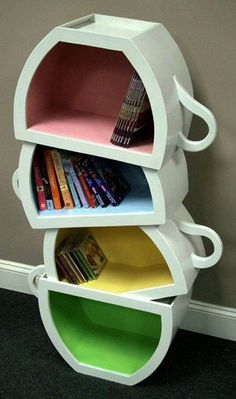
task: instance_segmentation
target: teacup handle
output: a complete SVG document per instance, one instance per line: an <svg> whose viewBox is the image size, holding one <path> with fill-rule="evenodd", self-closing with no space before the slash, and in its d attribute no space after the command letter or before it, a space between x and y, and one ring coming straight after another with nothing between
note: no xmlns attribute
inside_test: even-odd
<svg viewBox="0 0 236 399"><path fill-rule="evenodd" d="M222 254L223 250L223 244L221 239L217 233L212 229L206 226L202 225L195 224L190 222L184 221L175 218L175 223L180 231L186 234L202 236L206 237L210 239L213 245L213 253L209 256L205 257L199 256L194 253L191 254L191 257L194 267L201 269L209 268L216 264L219 260Z"/></svg>
<svg viewBox="0 0 236 399"><path fill-rule="evenodd" d="M43 265L39 265L32 269L28 276L28 282L30 289L35 296L38 297L38 286L36 278L42 276L44 273L45 275L45 266Z"/></svg>
<svg viewBox="0 0 236 399"><path fill-rule="evenodd" d="M208 126L208 132L206 136L202 140L194 141L186 138L181 130L178 134L177 146L184 150L192 152L196 152L201 151L207 148L214 140L216 136L217 129L217 125L216 120L212 112L192 97L186 90L178 80L176 76L174 76L174 80L176 87L179 99L183 106L194 114L199 116L205 121Z"/></svg>
<svg viewBox="0 0 236 399"><path fill-rule="evenodd" d="M12 183L13 189L16 195L20 200L22 198L20 198L19 181L19 169L16 169L14 173L13 174L12 179Z"/></svg>

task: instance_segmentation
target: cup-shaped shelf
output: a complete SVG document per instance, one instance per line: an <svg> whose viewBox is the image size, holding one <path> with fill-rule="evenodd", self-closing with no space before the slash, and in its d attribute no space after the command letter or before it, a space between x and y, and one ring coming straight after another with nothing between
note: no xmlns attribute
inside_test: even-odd
<svg viewBox="0 0 236 399"><path fill-rule="evenodd" d="M85 229L81 228L71 229L51 229L46 232L44 242L44 262L47 275L57 281L62 280L64 276L57 267L56 259L57 249L62 242L68 242L73 236L76 240L83 231L88 231L104 254L107 262L96 279L78 285L87 292L98 291L109 292L123 296L136 297L137 295L149 299L155 299L185 294L190 290L201 265L195 265L193 258L197 254L203 267L207 259L200 234L207 235L207 233L202 232L200 226L194 223L192 217L182 205L175 215L177 221L169 220L163 226L101 227ZM205 267L213 266L217 262L221 252L221 243L219 239L215 244L216 258ZM178 222L184 225L191 225L193 231L186 234L182 233L177 226ZM206 230L211 234L209 238L214 241L214 231L206 227ZM70 261L65 265L70 271ZM76 262L80 269L80 263ZM88 247L88 255L90 250Z"/></svg>
<svg viewBox="0 0 236 399"><path fill-rule="evenodd" d="M172 339L185 313L191 294L164 301L156 302L134 299L130 299L106 293L88 293L78 287L56 282L48 278L40 277L38 287L38 295L40 312L43 323L49 337L60 354L71 367L78 372L124 384L133 385L148 377L160 364L169 348Z"/></svg>
<svg viewBox="0 0 236 399"><path fill-rule="evenodd" d="M30 224L34 228L57 228L82 226L106 226L129 225L141 225L160 224L165 223L166 219L170 217L182 201L186 195L188 190L188 182L186 162L184 154L182 150L178 150L170 160L159 171L130 164L116 161L116 165L120 172L125 178L129 186L129 191L119 206L108 205L105 209L100 206L96 208L77 208L69 209L39 211L38 208L32 170L33 159L37 146L33 144L27 143L23 145L21 153L18 174L15 173L13 179L13 186L19 188L18 194L21 199L23 207Z"/></svg>
<svg viewBox="0 0 236 399"><path fill-rule="evenodd" d="M213 119L208 111L192 98L192 86L187 66L176 43L162 24L98 15L92 15L54 29L40 42L28 59L23 69L17 86L14 107L14 125L16 138L25 141L111 158L150 168L160 169L164 162L171 157L177 146L192 151L197 151L206 147L213 140L215 127L211 126L212 132L203 140L193 143L187 139L192 112L204 118L209 126ZM129 148L123 148L109 143L132 73L135 69L138 73L145 87L152 111L153 127L146 137L137 141Z"/></svg>

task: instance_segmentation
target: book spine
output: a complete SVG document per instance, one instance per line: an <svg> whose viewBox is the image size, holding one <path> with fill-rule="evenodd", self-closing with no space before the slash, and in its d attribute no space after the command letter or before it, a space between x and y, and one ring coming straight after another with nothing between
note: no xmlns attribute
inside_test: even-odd
<svg viewBox="0 0 236 399"><path fill-rule="evenodd" d="M61 254L57 256L56 261L57 264L60 268L62 272L68 280L69 278L70 280L70 282L76 284L79 282L77 277L71 269L68 264L68 263L63 254Z"/></svg>
<svg viewBox="0 0 236 399"><path fill-rule="evenodd" d="M78 262L75 262L73 258L70 253L71 252L68 252L65 254L64 255L69 263L71 269L75 274L80 283L86 282L87 281L87 277L83 274L78 264Z"/></svg>
<svg viewBox="0 0 236 399"><path fill-rule="evenodd" d="M127 132L128 127L127 127L129 120L130 116L129 111L129 105L132 103L134 94L135 93L134 88L136 80L137 75L136 71L134 71L130 81L121 107L115 127L110 141L111 143L116 145L121 146Z"/></svg>
<svg viewBox="0 0 236 399"><path fill-rule="evenodd" d="M140 94L141 96L138 101L139 101L136 112L132 119L129 133L126 137L123 143L124 148L128 148L133 140L134 136L134 133L139 131L147 124L146 117L148 109L144 107L144 104L149 103L144 100L147 98L145 90L144 91L144 87Z"/></svg>
<svg viewBox="0 0 236 399"><path fill-rule="evenodd" d="M49 180L46 167L44 160L43 155L41 151L39 151L39 162L41 173L42 178L43 182L45 195L46 199L47 207L48 210L54 210L53 200L52 199L52 195L50 187Z"/></svg>
<svg viewBox="0 0 236 399"><path fill-rule="evenodd" d="M35 185L36 189L37 197L39 209L41 211L47 210L47 206L46 199L43 182L40 169L39 158L37 153L34 154L33 163L33 172L35 181Z"/></svg>
<svg viewBox="0 0 236 399"><path fill-rule="evenodd" d="M97 204L93 196L90 191L88 186L83 175L82 175L80 167L76 164L75 166L76 172L77 175L81 184L83 190L92 209L97 207Z"/></svg>
<svg viewBox="0 0 236 399"><path fill-rule="evenodd" d="M141 131L142 127L147 124L147 117L150 106L143 83L136 71L134 71L131 79L123 102L121 107L115 127L110 141L113 144L127 148L130 146L135 137L133 137L135 132Z"/></svg>
<svg viewBox="0 0 236 399"><path fill-rule="evenodd" d="M89 268L93 273L95 276L99 275L103 267L107 262L107 260L104 254L94 238L90 233L87 233L81 241L78 248L79 252L80 252Z"/></svg>
<svg viewBox="0 0 236 399"><path fill-rule="evenodd" d="M71 257L78 263L82 273L85 276L86 280L87 281L96 279L97 276L95 275L81 253L79 249L74 249L74 250L70 252Z"/></svg>
<svg viewBox="0 0 236 399"><path fill-rule="evenodd" d="M128 191L128 185L121 175L120 171L113 167L112 162L107 160L96 157L93 157L93 162L95 166L96 171L97 171L104 181L106 185L115 197L119 203L123 200Z"/></svg>
<svg viewBox="0 0 236 399"><path fill-rule="evenodd" d="M100 190L96 183L92 177L90 177L88 172L84 166L81 166L81 171L88 185L91 189L95 196L98 202L101 207L105 207L108 205L108 201L106 200L104 200L104 196L100 193Z"/></svg>
<svg viewBox="0 0 236 399"><path fill-rule="evenodd" d="M59 277L63 277L66 278L67 282L72 283L76 283L74 276L71 276L67 269L61 261L61 259L56 258L57 273L60 280L61 278Z"/></svg>
<svg viewBox="0 0 236 399"><path fill-rule="evenodd" d="M115 145L122 146L122 142L126 133L127 115L127 104L132 97L134 82L137 74L136 71L134 71L130 80L124 99L122 104L120 110L117 120L110 142Z"/></svg>
<svg viewBox="0 0 236 399"><path fill-rule="evenodd" d="M120 202L108 187L104 179L96 172L94 168L92 168L92 164L88 165L90 166L87 166L90 176L94 179L97 184L101 189L102 190L109 201L113 206L118 206Z"/></svg>
<svg viewBox="0 0 236 399"><path fill-rule="evenodd" d="M128 107L128 121L127 126L126 133L122 142L122 146L127 148L128 147L127 143L130 142L133 132L135 124L138 118L139 113L142 99L145 94L145 90L141 80L137 74L136 75L136 76L133 83L133 91L130 97Z"/></svg>
<svg viewBox="0 0 236 399"><path fill-rule="evenodd" d="M76 163L74 166L72 162L73 161L68 161L69 168L69 172L71 176L75 186L81 202L83 207L85 208L89 208L90 206L90 205L83 190L83 188L80 181L79 180L76 173L77 172L76 167Z"/></svg>
<svg viewBox="0 0 236 399"><path fill-rule="evenodd" d="M53 164L51 153L49 150L44 150L43 155L44 153L44 158L48 175L49 182L51 190L54 207L56 209L61 209L62 207L60 196L60 192L59 192L57 180Z"/></svg>
<svg viewBox="0 0 236 399"><path fill-rule="evenodd" d="M74 184L73 179L70 173L70 169L68 161L64 159L62 159L62 163L64 170L68 183L70 189L75 205L77 208L81 208L82 206Z"/></svg>
<svg viewBox="0 0 236 399"><path fill-rule="evenodd" d="M69 189L64 171L61 160L59 152L56 150L51 150L52 157L54 166L58 181L62 196L64 203L66 209L73 209L74 205L72 197L70 192Z"/></svg>

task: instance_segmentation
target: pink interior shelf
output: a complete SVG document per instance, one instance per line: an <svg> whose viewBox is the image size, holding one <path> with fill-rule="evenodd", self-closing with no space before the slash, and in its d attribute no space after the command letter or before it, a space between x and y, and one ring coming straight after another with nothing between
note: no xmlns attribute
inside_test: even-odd
<svg viewBox="0 0 236 399"><path fill-rule="evenodd" d="M64 43L60 42L48 53L39 66L34 75L27 95L27 129L42 133L48 133L52 135L68 137L107 146L116 147L109 142L133 71L133 67L122 52L87 46ZM135 151L152 154L152 139L148 139L130 148Z"/></svg>

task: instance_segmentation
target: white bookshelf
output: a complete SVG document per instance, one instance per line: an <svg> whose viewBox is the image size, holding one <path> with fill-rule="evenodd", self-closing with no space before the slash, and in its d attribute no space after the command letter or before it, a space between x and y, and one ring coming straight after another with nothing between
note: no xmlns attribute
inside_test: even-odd
<svg viewBox="0 0 236 399"><path fill-rule="evenodd" d="M16 139L23 141L18 170L14 173L12 181L14 190L21 201L28 221L33 228L46 229L44 244L44 264L36 268L29 274L29 287L38 298L41 317L45 328L54 346L69 365L78 372L129 385L135 384L147 377L156 369L164 358L189 302L193 283L200 269L213 266L221 258L222 244L218 235L210 228L196 224L182 203L188 191L188 174L184 151L201 151L211 144L216 134L216 122L212 113L194 99L190 75L182 54L174 40L162 24L94 14L54 28L37 46L27 60L17 84L14 105L14 127ZM33 180L32 162L38 145L47 146L110 159L118 162L120 172L124 174L131 189L120 205L116 207L63 210L38 212ZM92 233L109 260L96 281L78 285L60 281L55 262L56 248L62 239L81 230L86 228ZM134 70L138 72L144 84L150 102L154 129L147 138L127 148L122 148L111 144L110 140L127 87ZM193 113L203 118L208 127L208 132L201 141L192 141L187 138ZM201 236L206 237L212 241L213 253L206 257Z"/></svg>
<svg viewBox="0 0 236 399"><path fill-rule="evenodd" d="M22 147L18 171L13 176L14 181L13 186L16 187L17 193L22 202L23 208L32 228L42 228L47 229L80 226L103 226L163 224L166 220L172 216L185 197L188 191L188 178L186 161L183 150L178 150L168 162L163 167L160 171L139 166L129 164L122 162L117 163L122 175L124 176L130 187L129 191L119 206L115 207L111 205L105 208L99 206L95 209L89 208L76 208L69 210L65 210L39 211L38 207L36 194L34 188L32 168L32 162L36 146L35 144L25 143Z"/></svg>
<svg viewBox="0 0 236 399"><path fill-rule="evenodd" d="M205 232L201 231L202 226L196 224L182 204L174 216L175 220L168 220L165 225L151 226L90 228L89 230L100 246L108 261L97 280L79 285L88 292L99 291L110 292L124 296L136 297L137 296L152 300L179 295L187 294L191 288L200 268L213 266L219 257L220 240L212 229L206 228ZM47 230L44 240L44 262L47 275L58 281L59 277L55 259L56 249L65 238L81 232L81 228L73 228L71 229L53 229ZM210 239L214 248L212 258L207 258L199 232ZM191 227L195 234L183 234L177 226L181 224ZM194 263L194 258L197 254L199 262L197 268Z"/></svg>
<svg viewBox="0 0 236 399"><path fill-rule="evenodd" d="M57 350L69 365L77 372L128 385L134 385L146 378L156 369L166 355L172 340L183 318L190 300L191 292L186 295L154 301L138 298L128 298L109 293L89 292L78 287L58 282L49 277L40 277L38 287L38 296L40 313L45 328L50 339Z"/></svg>
<svg viewBox="0 0 236 399"><path fill-rule="evenodd" d="M21 73L16 90L14 106L14 123L15 137L20 140L101 156L155 169L159 169L173 154L177 147L192 151L198 151L204 149L214 140L216 132L215 118L210 111L194 99L190 75L182 54L172 37L162 24L98 15L94 14L54 29L40 42L29 57ZM129 80L134 69L138 72L145 86L151 106L154 125L153 138L128 149L117 147L109 142ZM193 142L187 139L193 112L206 120L209 130L204 139Z"/></svg>

